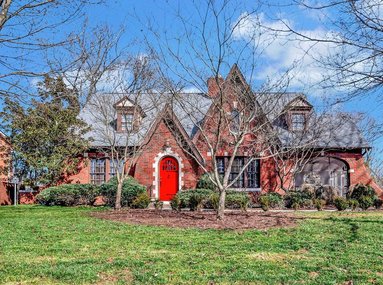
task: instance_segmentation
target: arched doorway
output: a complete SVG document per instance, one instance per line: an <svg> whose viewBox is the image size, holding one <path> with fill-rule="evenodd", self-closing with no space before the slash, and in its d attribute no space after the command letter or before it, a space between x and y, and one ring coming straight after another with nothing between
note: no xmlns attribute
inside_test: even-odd
<svg viewBox="0 0 383 285"><path fill-rule="evenodd" d="M159 162L159 200L164 201L170 201L175 196L178 191L179 185L178 186L179 180L179 166L178 161L174 157L166 156Z"/></svg>
<svg viewBox="0 0 383 285"><path fill-rule="evenodd" d="M297 173L295 177L295 183L296 187L300 187L302 184L307 183L307 179L314 174L320 179L320 184L322 185L335 187L339 191L339 195L344 195L348 192L349 186L349 165L344 161L340 159L333 157L317 157L308 162L300 173Z"/></svg>

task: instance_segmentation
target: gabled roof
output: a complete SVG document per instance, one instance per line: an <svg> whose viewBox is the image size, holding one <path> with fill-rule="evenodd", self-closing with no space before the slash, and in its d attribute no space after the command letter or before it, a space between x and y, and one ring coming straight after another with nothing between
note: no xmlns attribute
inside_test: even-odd
<svg viewBox="0 0 383 285"><path fill-rule="evenodd" d="M161 122L165 123L176 139L177 143L183 148L182 142L184 142L186 143L189 150L189 154L201 163L203 164L204 160L200 153L194 144L191 140L185 129L175 114L171 105L168 102L160 113L159 113L143 141L143 145L144 144L148 143L151 139L152 136L155 132L158 126ZM178 134L181 135L182 143L177 140ZM170 126L170 121L172 123ZM177 134L173 132L179 133Z"/></svg>
<svg viewBox="0 0 383 285"><path fill-rule="evenodd" d="M176 94L162 93L141 94L137 101L130 98L135 94L97 94L85 107L79 116L93 128L85 137L93 139L92 146L97 147L110 145L109 141L102 137L102 133L113 134L113 142L118 145L135 144L141 143L156 123L157 119L161 117L161 113L170 108L172 112L172 117L176 122L178 130L190 144L198 138L199 128L204 126L205 120L213 110L213 99L202 93L180 93ZM247 90L270 123L270 126L276 130L282 143L286 145L290 144L293 135L290 131L279 124L279 117L290 107L312 107L304 94L293 92L277 92L253 93L237 65L234 63L223 84L223 89L232 80L242 85ZM323 131L322 139L317 141L317 147L342 148L368 148L368 144L353 120L343 114L335 114L330 116L323 116L321 123L328 129ZM146 115L142 120L139 131L131 135L128 140L125 133L117 133L112 126L116 118L114 106L137 103ZM96 105L104 105L101 114L94 109ZM309 124L309 129L316 127ZM109 114L105 115L107 110Z"/></svg>

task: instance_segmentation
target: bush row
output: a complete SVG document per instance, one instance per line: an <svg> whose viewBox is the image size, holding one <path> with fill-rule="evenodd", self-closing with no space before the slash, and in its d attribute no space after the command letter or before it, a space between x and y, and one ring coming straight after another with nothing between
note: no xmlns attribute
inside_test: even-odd
<svg viewBox="0 0 383 285"><path fill-rule="evenodd" d="M91 184L65 184L45 189L36 196L36 200L40 205L53 206L55 205L62 206L93 205L96 197L102 195L105 199L106 205L110 206L114 206L117 189L117 179L112 177L108 182L98 186ZM137 182L134 178L130 177L123 182L121 203L122 207L141 208L147 208L150 202L150 198L147 194L145 187Z"/></svg>
<svg viewBox="0 0 383 285"><path fill-rule="evenodd" d="M267 211L270 208L284 207L296 209L303 208L312 208L314 207L320 210L326 205L334 205L338 210L342 211L348 208L354 209L359 208L366 210L373 205L377 209L381 208L383 201L377 197L373 188L369 186L358 184L350 190L346 198L338 196L336 191L334 188L327 186L323 186L315 188L313 187L303 185L301 189L297 190L289 191L283 197L276 193L268 193L260 195L259 202L263 210Z"/></svg>
<svg viewBox="0 0 383 285"><path fill-rule="evenodd" d="M188 208L192 211L199 210L203 208L208 209L217 209L219 204L219 193L210 189L192 189L177 193L170 203L173 210L180 210L184 208ZM247 193L241 192L228 191L226 194L225 207L231 209L240 209L245 211L248 208L250 200Z"/></svg>

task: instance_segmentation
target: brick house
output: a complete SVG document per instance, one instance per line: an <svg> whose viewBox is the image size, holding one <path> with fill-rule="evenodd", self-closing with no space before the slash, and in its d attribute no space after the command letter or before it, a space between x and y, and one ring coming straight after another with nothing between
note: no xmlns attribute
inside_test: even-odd
<svg viewBox="0 0 383 285"><path fill-rule="evenodd" d="M105 152L112 139L114 144L125 146L129 135L129 144L141 145L139 156L131 169L131 175L148 188L152 198L167 201L171 199L178 190L195 188L198 178L204 173L201 164L209 170L212 164L212 156L200 131L214 127L215 100L219 100L218 92L227 100L227 111L236 118L235 110L238 99L230 89L239 86L244 90L249 88L238 67L234 65L226 78L211 78L207 80L208 90L207 94L195 93L181 93L176 95L185 99L181 103L173 102L172 97L165 94L151 94L150 99L133 100L130 94L103 94L97 97L98 105L103 107L97 110L89 102L80 115L92 128L87 137L92 139L92 147L85 154L77 173L67 178L69 183L94 183L99 184L108 180L115 175L116 170ZM320 179L322 184L336 187L342 196L356 183L370 184L381 197L383 191L373 180L364 160L364 155L370 148L350 116L346 114L333 114L321 118L321 125L325 126L320 136L311 147L315 154L294 177L287 177L288 182L293 181L293 186L298 187L304 182L308 174L315 173ZM251 99L263 115L262 121L270 132L275 132L281 145L289 145L292 134L312 129L315 125L308 116L315 111L304 95L299 93L277 93L257 94L250 91ZM282 191L281 182L277 178L275 160L262 151L257 159L251 162L243 173L238 175L238 171L247 161L248 152L241 149L234 160L231 176L240 176L231 188L255 193L271 191ZM218 150L215 157L218 171L223 171L231 153L229 141ZM104 137L105 133L109 134L109 140Z"/></svg>

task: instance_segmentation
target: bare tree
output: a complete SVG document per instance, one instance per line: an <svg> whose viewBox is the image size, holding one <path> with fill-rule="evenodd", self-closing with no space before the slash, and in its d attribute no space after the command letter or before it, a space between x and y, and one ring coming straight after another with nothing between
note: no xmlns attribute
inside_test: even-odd
<svg viewBox="0 0 383 285"><path fill-rule="evenodd" d="M143 148L146 144L145 139L152 122L146 118L158 113L159 106L162 106L160 93L155 92L157 83L158 85L150 56L142 56L128 57L116 64L113 64L109 67L113 70L119 69L119 78L113 77L111 82L112 90L108 93L96 93L91 96L86 104L81 116L92 126L92 130L88 135L93 141L93 149L100 153L105 157L109 158L111 168L117 180L117 184L115 205L115 209L121 209L121 203L122 189L124 182L129 176L138 159L141 154Z"/></svg>
<svg viewBox="0 0 383 285"><path fill-rule="evenodd" d="M268 142L274 142L278 140L268 117L268 112L274 112L279 98L284 95L289 82L287 72L278 79L273 78L273 84L268 82L262 86L257 86L259 91L254 94L251 85L255 82L257 61L267 47L259 39L264 29L254 29L253 35L246 40L242 40L237 37L238 29L243 22L260 11L258 6L249 11L235 1L226 1L219 3L212 1L198 2L193 5L193 11L186 11L197 17L189 17L179 10L174 11L175 19L171 19L172 24L181 27L180 34L172 35L168 30L165 36L154 27L149 25L152 37L147 37L147 42L157 54L158 64L166 84L164 88L172 95L173 108L177 114L187 118L196 130L193 140L199 150L208 156L207 161L200 161L188 147L183 148L189 155L195 158L203 172L207 174L219 193L218 219L224 219L225 202L227 190L234 187L247 188L259 188L255 176L249 179L251 185L243 185L243 176L261 160L266 162L282 150L282 148L271 148ZM184 89L191 86L198 89L196 96L185 94ZM210 106L205 114L201 105L204 101L209 101ZM259 94L268 94L269 97L260 104L261 99ZM211 77L208 82L209 90L207 96L205 90L207 77ZM221 73L228 73L226 79L222 78ZM179 144L186 146L180 139ZM224 168L221 162L224 157ZM242 161L237 158L246 157ZM244 74L238 69L239 65Z"/></svg>
<svg viewBox="0 0 383 285"><path fill-rule="evenodd" d="M99 4L103 0L78 0L74 1L62 0L25 0L21 1L7 0L1 0L0 6L0 97L8 96L17 97L24 94L30 95L29 89L30 79L41 76L49 72L48 65L43 63L45 56L52 51L65 46L74 36L75 29L73 22L84 17L84 9L89 4Z"/></svg>

